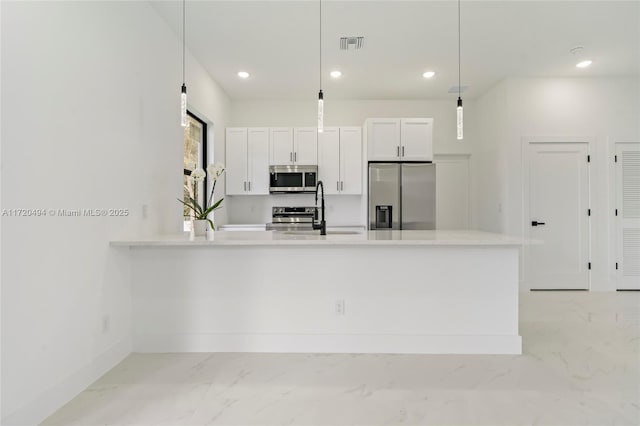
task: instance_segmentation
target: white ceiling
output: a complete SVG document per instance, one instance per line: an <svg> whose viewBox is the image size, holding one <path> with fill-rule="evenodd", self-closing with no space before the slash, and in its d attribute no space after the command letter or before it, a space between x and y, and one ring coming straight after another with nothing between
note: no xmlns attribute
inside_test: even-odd
<svg viewBox="0 0 640 426"><path fill-rule="evenodd" d="M462 86L469 85L465 98L477 97L505 77L525 76L556 77L595 76L628 76L640 74L640 1L515 1L462 1ZM323 86L326 98L361 99L445 99L457 96L446 92L457 83L457 1L344 1L322 0ZM316 96L319 84L318 1L192 1L187 1L187 47L233 99L302 99ZM153 6L181 38L182 31L182 1L153 1ZM363 50L346 52L339 49L339 37L365 35ZM584 55L595 62L588 69L576 69L577 58L568 52L575 45L584 45ZM340 69L344 76L337 81L327 75L333 69ZM248 80L240 80L235 73L244 69L252 74ZM422 73L427 70L437 71L432 80L423 79Z"/></svg>

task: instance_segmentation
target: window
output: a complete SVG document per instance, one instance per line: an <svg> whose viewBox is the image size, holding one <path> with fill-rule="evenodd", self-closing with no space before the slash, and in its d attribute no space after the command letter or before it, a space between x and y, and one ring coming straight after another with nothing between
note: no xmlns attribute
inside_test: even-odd
<svg viewBox="0 0 640 426"><path fill-rule="evenodd" d="M187 125L184 130L183 192L184 201L188 202L189 195L192 191L191 185L187 177L197 168L205 168L207 153L207 124L188 110ZM183 208L184 223L183 230L190 231L191 227L192 211L184 205ZM205 179L198 201L202 204L207 190L207 183Z"/></svg>

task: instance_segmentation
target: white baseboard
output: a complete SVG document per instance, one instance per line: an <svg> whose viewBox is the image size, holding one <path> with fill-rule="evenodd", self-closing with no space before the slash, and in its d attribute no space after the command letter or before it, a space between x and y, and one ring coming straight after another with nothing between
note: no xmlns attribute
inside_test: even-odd
<svg viewBox="0 0 640 426"><path fill-rule="evenodd" d="M193 334L147 334L134 336L134 352L146 353L189 352L260 352L283 353L387 353L410 354L522 354L522 338L518 335L390 335L366 334L285 334L195 333Z"/></svg>
<svg viewBox="0 0 640 426"><path fill-rule="evenodd" d="M30 425L35 425L40 423L62 406L72 399L105 373L115 366L131 353L131 338L127 337L116 344L111 348L98 356L90 363L83 366L64 380L44 391L30 402L2 419L1 424L5 426Z"/></svg>

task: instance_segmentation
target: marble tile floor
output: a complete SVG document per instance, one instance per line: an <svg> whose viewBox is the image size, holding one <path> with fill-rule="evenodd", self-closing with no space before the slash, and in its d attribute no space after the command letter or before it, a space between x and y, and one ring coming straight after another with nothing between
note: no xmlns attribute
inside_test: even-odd
<svg viewBox="0 0 640 426"><path fill-rule="evenodd" d="M524 354L520 356L492 355L400 355L221 353L132 354L47 419L45 425L413 425L640 425L640 293L534 292L520 294L520 330L524 343Z"/></svg>

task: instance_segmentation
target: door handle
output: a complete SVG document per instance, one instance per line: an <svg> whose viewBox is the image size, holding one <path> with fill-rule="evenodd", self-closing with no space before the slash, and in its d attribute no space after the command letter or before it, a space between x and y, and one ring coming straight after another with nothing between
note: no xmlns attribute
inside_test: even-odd
<svg viewBox="0 0 640 426"><path fill-rule="evenodd" d="M340 190L343 191L344 186L344 182L342 181L340 181Z"/></svg>
<svg viewBox="0 0 640 426"><path fill-rule="evenodd" d="M297 162L297 152L294 152L294 162Z"/></svg>
<svg viewBox="0 0 640 426"><path fill-rule="evenodd" d="M531 222L531 226L539 226L544 225L547 223L543 222L533 221Z"/></svg>
<svg viewBox="0 0 640 426"><path fill-rule="evenodd" d="M397 156L400 157L400 148L401 147L397 146Z"/></svg>
<svg viewBox="0 0 640 426"><path fill-rule="evenodd" d="M294 153L290 152L290 162L293 162L293 154Z"/></svg>
<svg viewBox="0 0 640 426"><path fill-rule="evenodd" d="M247 189L246 188L247 184L246 186L246 181L244 181L243 184L243 190L246 192Z"/></svg>
<svg viewBox="0 0 640 426"><path fill-rule="evenodd" d="M249 180L248 185L248 190L250 193L251 189L251 183Z"/></svg>
<svg viewBox="0 0 640 426"><path fill-rule="evenodd" d="M336 184L336 190L339 191L339 181L336 182L337 186Z"/></svg>
<svg viewBox="0 0 640 426"><path fill-rule="evenodd" d="M402 146L402 154L403 158L405 154L405 148L406 147Z"/></svg>

